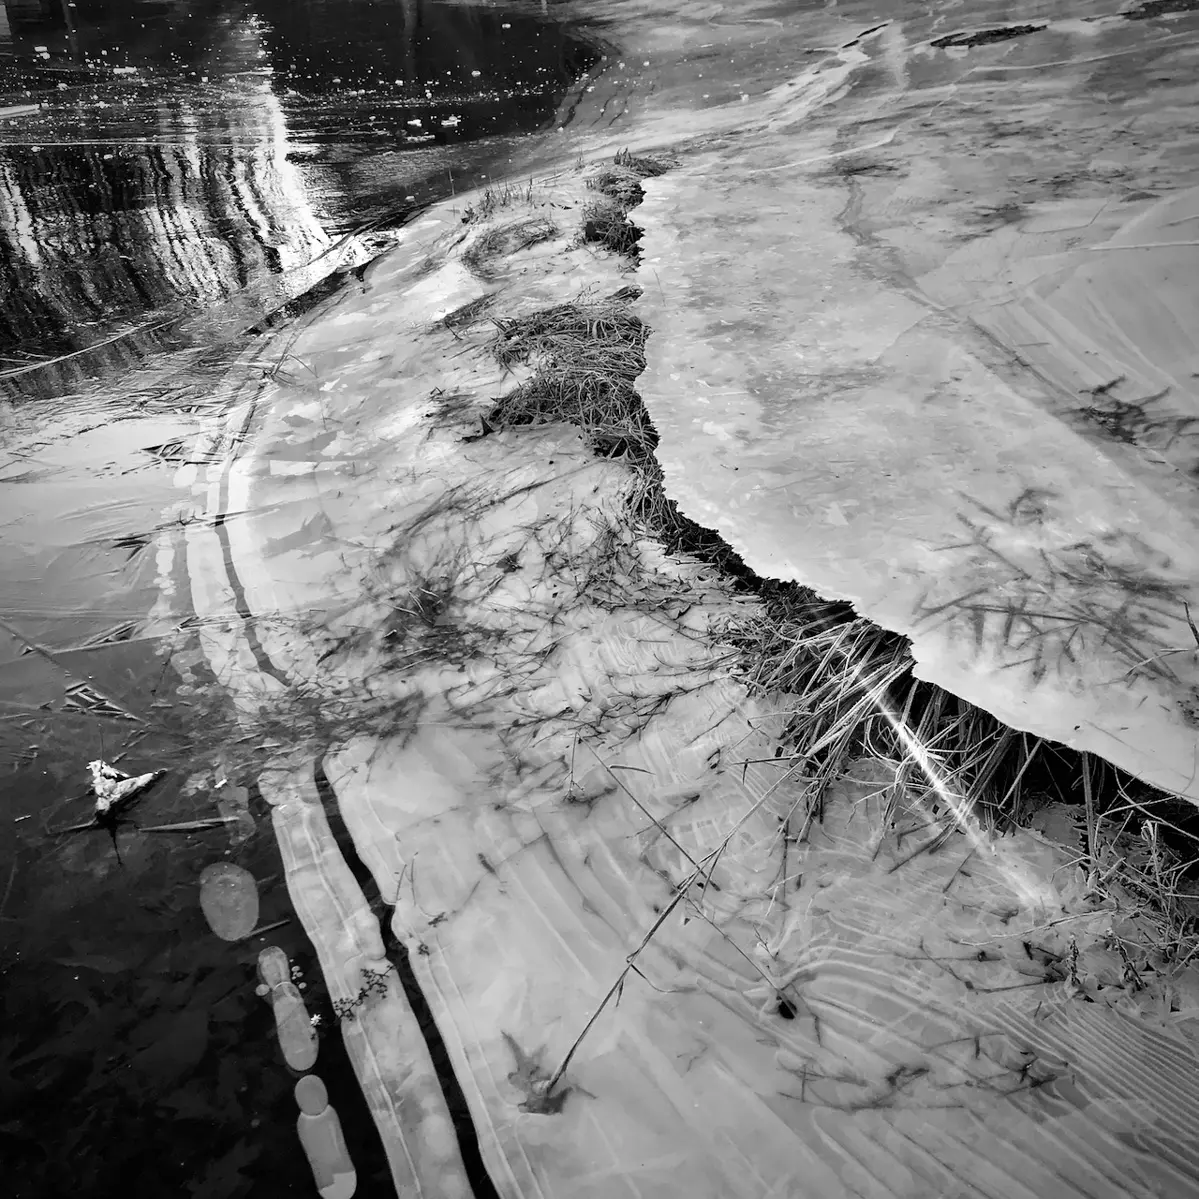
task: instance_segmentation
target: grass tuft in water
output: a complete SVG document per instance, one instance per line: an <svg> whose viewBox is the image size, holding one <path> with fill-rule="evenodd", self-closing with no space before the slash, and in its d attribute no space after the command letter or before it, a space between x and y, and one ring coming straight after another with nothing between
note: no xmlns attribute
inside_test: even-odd
<svg viewBox="0 0 1199 1199"><path fill-rule="evenodd" d="M520 201L531 202L533 185L531 178L525 186L509 183L498 186L487 186L478 201L467 206L461 218L463 224L480 223L487 220L501 209Z"/></svg>
<svg viewBox="0 0 1199 1199"><path fill-rule="evenodd" d="M632 383L645 367L645 328L626 300L584 298L577 302L547 308L519 318L496 322L498 331L491 350L504 368L525 362L533 367L533 378L499 401L486 418L494 428L564 422L580 427L591 447L599 456L644 462L650 458L658 439Z"/></svg>
<svg viewBox="0 0 1199 1199"><path fill-rule="evenodd" d="M600 193L601 198L585 206L582 236L584 242L600 245L607 250L636 262L639 255L639 242L643 232L628 220L628 213L644 199L643 179L661 175L669 169L669 162L655 158L634 156L624 149L616 155L612 164L601 169L588 180L588 186Z"/></svg>

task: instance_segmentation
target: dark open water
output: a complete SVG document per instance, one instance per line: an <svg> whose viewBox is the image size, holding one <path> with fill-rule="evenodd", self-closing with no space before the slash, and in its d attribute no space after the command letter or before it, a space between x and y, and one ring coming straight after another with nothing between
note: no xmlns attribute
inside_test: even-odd
<svg viewBox="0 0 1199 1199"><path fill-rule="evenodd" d="M310 948L292 915L270 826L253 786L253 748L226 742L236 722L214 707L188 622L151 615L173 567L159 558L158 535L179 499L172 476L196 434L222 411L224 377L260 327L383 248L419 207L500 173L529 140L554 124L600 59L593 42L527 7L520 14L412 0L5 0L0 5L0 824L0 1171L6 1196L234 1197L315 1194L295 1133L294 1077L279 1056L270 1008L254 994L256 953L268 942L281 945L300 968L310 1010L324 1021L318 1070L341 1114L365 1196L393 1194L378 1139L346 1062ZM208 863L236 861L259 881L262 925L291 920L268 937L232 944L214 937L198 907L198 875ZM85 763L101 756L131 771L168 770L118 834L120 862L106 833L55 834L90 815ZM190 835L143 833L137 827L210 817L229 795L246 797L255 831L235 845L226 829Z"/></svg>

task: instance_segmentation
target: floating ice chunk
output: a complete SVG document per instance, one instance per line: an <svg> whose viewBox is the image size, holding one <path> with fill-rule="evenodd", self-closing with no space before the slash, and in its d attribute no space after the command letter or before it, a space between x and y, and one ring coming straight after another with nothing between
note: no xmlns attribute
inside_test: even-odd
<svg viewBox="0 0 1199 1199"><path fill-rule="evenodd" d="M285 952L279 946L268 946L261 951L257 960L257 970L261 982L267 989L267 993L276 986L291 980L289 961Z"/></svg>
<svg viewBox="0 0 1199 1199"><path fill-rule="evenodd" d="M324 1199L348 1199L356 1191L356 1175L336 1110L329 1104L327 1090L320 1077L309 1075L297 1081L294 1093L300 1112L297 1122L297 1132L311 1166L318 1191Z"/></svg>
<svg viewBox="0 0 1199 1199"><path fill-rule="evenodd" d="M258 974L261 982L256 992L271 1003L275 1017L277 1035L284 1058L289 1066L297 1070L309 1070L316 1061L319 1046L316 1031L299 990L292 981L289 962L285 952L277 946L268 946L258 956Z"/></svg>
<svg viewBox="0 0 1199 1199"><path fill-rule="evenodd" d="M107 816L130 802L154 784L166 772L156 771L133 777L100 759L88 763L97 816Z"/></svg>
<svg viewBox="0 0 1199 1199"><path fill-rule="evenodd" d="M275 1016L277 1036L285 1061L293 1070L308 1070L314 1065L318 1054L318 1040L313 1021L308 1012L302 996L297 986L289 981L274 987L269 997Z"/></svg>
<svg viewBox="0 0 1199 1199"><path fill-rule="evenodd" d="M217 936L226 941L236 941L248 935L256 926L259 914L259 899L256 881L246 869L229 862L219 862L207 866L200 874L200 906L209 925Z"/></svg>

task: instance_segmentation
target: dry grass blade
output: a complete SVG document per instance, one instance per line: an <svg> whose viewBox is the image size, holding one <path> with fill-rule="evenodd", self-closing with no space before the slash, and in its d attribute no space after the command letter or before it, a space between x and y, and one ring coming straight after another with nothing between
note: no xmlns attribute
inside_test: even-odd
<svg viewBox="0 0 1199 1199"><path fill-rule="evenodd" d="M480 322L494 302L494 297L489 294L468 302L445 316L440 323L446 328L455 332L460 331Z"/></svg>
<svg viewBox="0 0 1199 1199"><path fill-rule="evenodd" d="M676 886L674 893L635 948L626 958L626 964L567 1051L558 1067L544 1085L544 1094L549 1095L561 1079L578 1049L611 999L620 993L630 971L637 971L636 959L647 947L681 901L701 878L705 879L705 887L722 855L745 824L767 801L779 786L777 781L754 801L737 820L717 846L696 863L693 870ZM761 968L738 947L734 947L762 974ZM723 933L710 919L709 924ZM691 854L687 854L688 861L695 861Z"/></svg>
<svg viewBox="0 0 1199 1199"><path fill-rule="evenodd" d="M21 376L95 352L123 339L163 328L172 322L167 318L143 323L128 329L122 330L102 340L74 351L46 357L20 366L0 370L0 381Z"/></svg>
<svg viewBox="0 0 1199 1199"><path fill-rule="evenodd" d="M699 867L677 887L674 894L645 934L639 944L627 958L625 967L606 993L564 1056L558 1067L544 1084L544 1094L550 1095L561 1079L581 1044L610 1001L622 989L629 972L635 969L636 958L648 945L654 936L669 917L694 881L699 877Z"/></svg>

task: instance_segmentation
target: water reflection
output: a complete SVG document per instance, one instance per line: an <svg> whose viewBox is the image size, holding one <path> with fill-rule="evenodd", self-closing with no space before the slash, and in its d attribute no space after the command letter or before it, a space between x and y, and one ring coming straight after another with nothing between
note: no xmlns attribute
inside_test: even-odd
<svg viewBox="0 0 1199 1199"><path fill-rule="evenodd" d="M104 340L128 325L146 326L148 313L164 319L180 316L193 306L225 299L314 259L331 240L308 201L296 168L287 161L286 135L277 99L267 91L247 98L222 123L240 136L224 144L198 141L193 134L194 114L178 101L161 106L158 145L10 146L0 154L0 246L10 287L0 308L0 342L14 360L69 353ZM107 348L110 364L154 343L155 329ZM93 355L88 361L56 373L59 377L97 368Z"/></svg>
<svg viewBox="0 0 1199 1199"><path fill-rule="evenodd" d="M567 87L596 61L596 51L556 26L530 17L419 0L280 0L132 3L127 0L3 0L6 24L0 27L1 107L39 105L35 113L0 118L0 247L7 283L0 301L0 384L10 396L78 391L94 375L133 365L157 348L180 345L179 318L237 299L232 318L218 322L221 334L242 329L337 266L340 258L326 254L333 242L368 216L397 224L414 205L483 170L509 146L499 139L531 132L550 122ZM214 326L191 323L183 344L212 339ZM32 364L72 354L49 370Z"/></svg>

